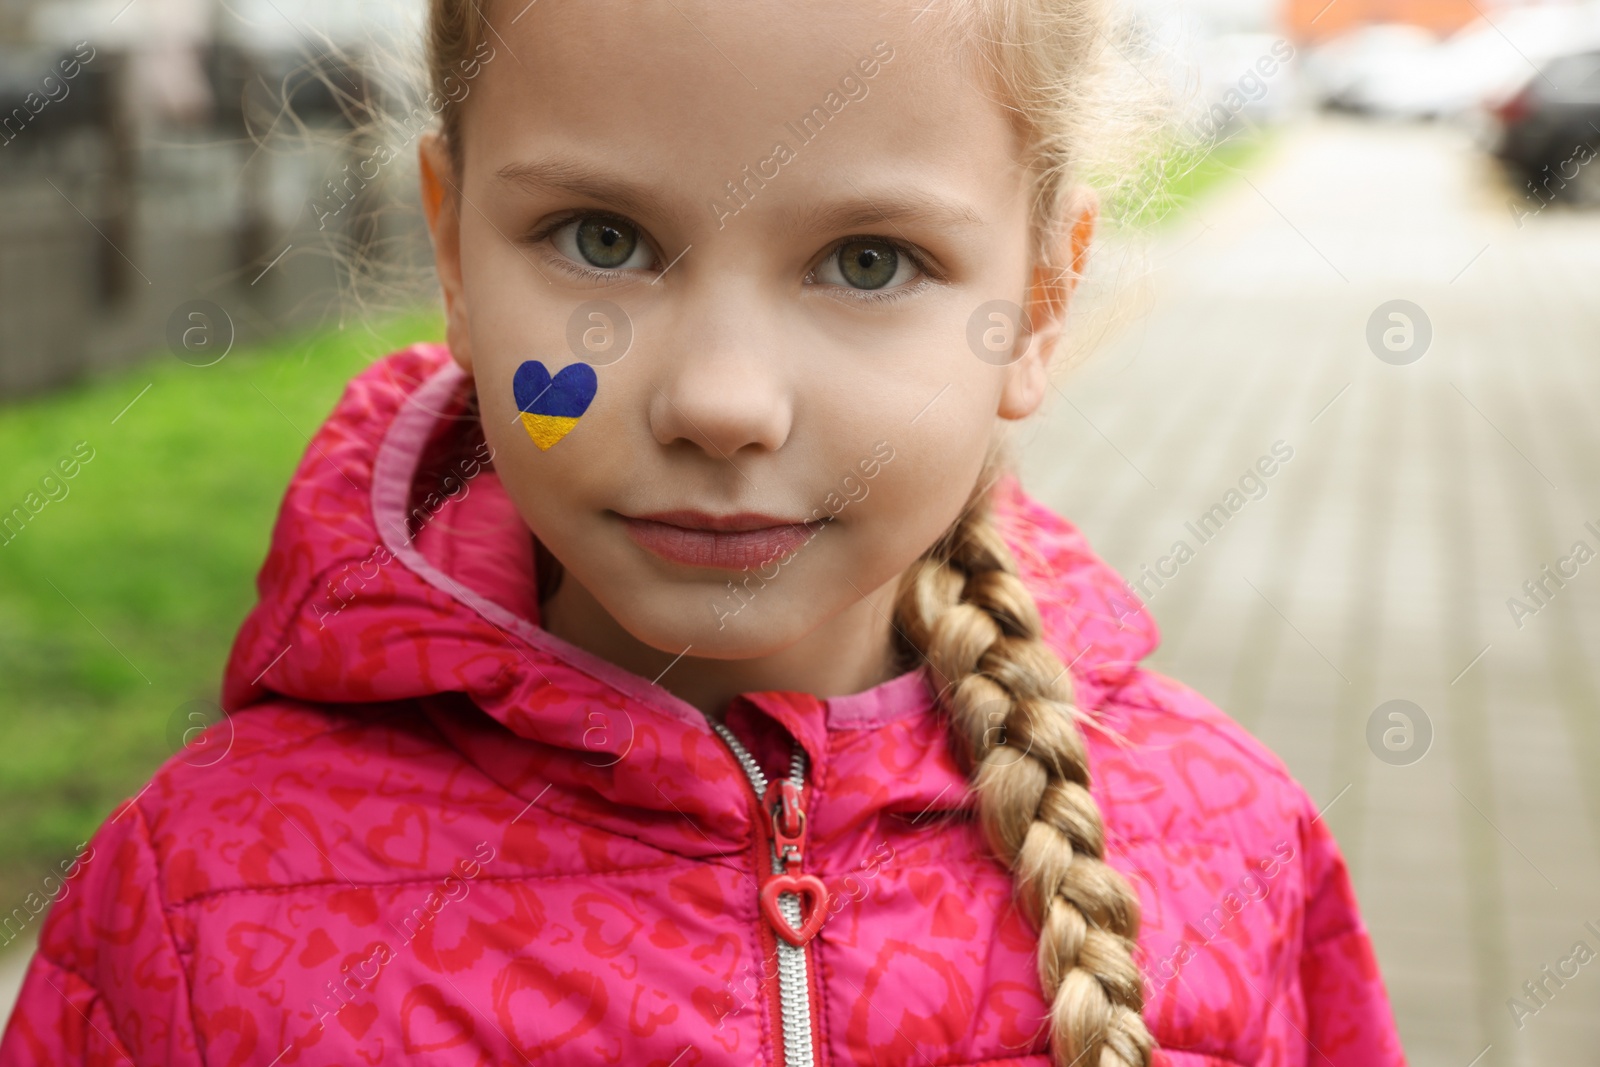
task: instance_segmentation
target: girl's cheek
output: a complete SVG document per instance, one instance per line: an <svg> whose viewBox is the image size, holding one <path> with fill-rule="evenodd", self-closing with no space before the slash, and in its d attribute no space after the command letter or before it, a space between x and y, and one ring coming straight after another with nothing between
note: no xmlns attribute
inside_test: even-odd
<svg viewBox="0 0 1600 1067"><path fill-rule="evenodd" d="M961 512L980 474L989 438L970 420L935 420L932 409L915 423L900 429L885 427L878 452L893 459L882 463L879 475L870 482L870 496L854 507L862 517L870 516L879 527L878 538L893 541L917 552L931 544ZM948 392L940 402L950 399Z"/></svg>

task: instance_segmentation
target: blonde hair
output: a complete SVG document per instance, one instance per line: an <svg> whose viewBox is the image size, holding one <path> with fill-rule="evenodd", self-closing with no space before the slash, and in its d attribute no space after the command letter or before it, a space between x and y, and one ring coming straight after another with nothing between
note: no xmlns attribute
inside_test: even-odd
<svg viewBox="0 0 1600 1067"><path fill-rule="evenodd" d="M1133 956L1140 904L1131 886L1104 861L1104 822L1090 791L1088 760L1066 669L1044 641L1038 610L990 513L989 490L1001 465L995 449L967 507L950 529L908 570L901 583L893 619L906 662L927 661L962 757L970 765L980 824L991 848L1011 870L1022 911L1039 930L1038 975L1048 1000L1053 1057L1058 1067L1148 1067L1154 1043L1141 1017L1143 983ZM1102 175L1117 173L1107 152L1090 148L1115 92L1103 0L968 0L946 10L942 29L988 79L1018 130L1023 165L1034 174L1031 209L1034 256L1057 282L1076 277L1077 263L1053 263L1058 224L1091 157ZM444 79L492 33L480 0L430 0L427 28L427 70L436 95L446 97ZM460 169L460 109L448 104L439 116L445 146Z"/></svg>
<svg viewBox="0 0 1600 1067"><path fill-rule="evenodd" d="M1052 1047L1056 1066L1148 1067L1154 1043L1142 1019L1142 978L1133 956L1140 914L1138 897L1124 878L1104 861L1104 821L1090 790L1088 760L1065 667L1044 641L1037 607L989 510L989 475L979 480L973 499L953 526L903 577L894 616L904 659L923 657L932 669L958 745L971 770L980 823L989 845L1011 871L1020 905L1040 934L1037 974L1050 1005Z"/></svg>

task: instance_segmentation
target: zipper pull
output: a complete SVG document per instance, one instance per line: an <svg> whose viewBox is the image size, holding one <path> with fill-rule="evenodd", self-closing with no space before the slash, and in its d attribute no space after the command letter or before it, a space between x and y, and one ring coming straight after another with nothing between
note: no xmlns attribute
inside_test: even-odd
<svg viewBox="0 0 1600 1067"><path fill-rule="evenodd" d="M771 815L774 855L789 873L796 873L801 862L805 819L799 787L790 779L782 779L769 785L765 802Z"/></svg>
<svg viewBox="0 0 1600 1067"><path fill-rule="evenodd" d="M824 883L814 875L800 873L803 857L803 841L806 823L799 786L787 778L770 783L764 801L770 815L774 857L784 870L773 874L761 887L760 900L763 912L779 936L792 945L801 947L813 938L827 917L828 891ZM780 905L780 895L794 894L799 900L799 927L794 926Z"/></svg>

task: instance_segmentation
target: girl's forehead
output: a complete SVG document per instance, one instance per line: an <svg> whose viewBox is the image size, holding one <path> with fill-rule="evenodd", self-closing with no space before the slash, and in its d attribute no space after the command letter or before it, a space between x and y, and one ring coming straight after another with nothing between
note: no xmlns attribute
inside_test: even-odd
<svg viewBox="0 0 1600 1067"><path fill-rule="evenodd" d="M954 52L943 24L921 4L882 0L765 3L677 0L666 4L611 0L539 0L518 12L519 0L494 6L487 41L496 55L479 69L461 105L467 165L489 164L491 169L548 156L560 145L614 169L629 169L715 197L750 173L763 175L901 163L917 167L926 182L988 181L1016 156L1015 131L1005 109L977 75L972 56Z"/></svg>

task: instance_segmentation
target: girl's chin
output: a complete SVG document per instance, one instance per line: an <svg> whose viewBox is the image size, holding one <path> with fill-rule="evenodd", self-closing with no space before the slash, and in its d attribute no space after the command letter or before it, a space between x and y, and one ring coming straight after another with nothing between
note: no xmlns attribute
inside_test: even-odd
<svg viewBox="0 0 1600 1067"><path fill-rule="evenodd" d="M794 603L771 592L740 598L729 586L713 587L707 582L704 588L688 595L661 590L662 596L624 594L625 609L615 620L639 642L673 655L685 652L698 659L749 660L778 654L796 644L823 623L822 616L810 625L807 618L816 611L816 603Z"/></svg>

